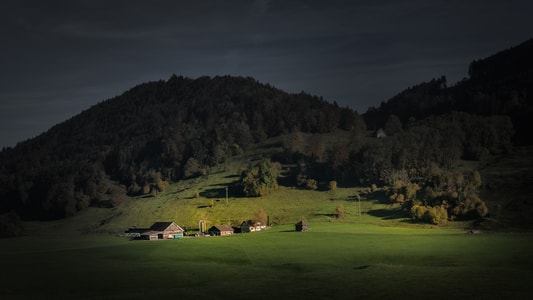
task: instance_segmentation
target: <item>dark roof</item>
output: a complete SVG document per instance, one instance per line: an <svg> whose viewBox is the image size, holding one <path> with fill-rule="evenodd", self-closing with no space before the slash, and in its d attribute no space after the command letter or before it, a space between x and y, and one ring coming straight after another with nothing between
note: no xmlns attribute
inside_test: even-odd
<svg viewBox="0 0 533 300"><path fill-rule="evenodd" d="M175 222L155 222L150 228L150 230L157 231L162 231L166 230L169 226L173 224Z"/></svg>
<svg viewBox="0 0 533 300"><path fill-rule="evenodd" d="M145 232L149 230L149 228L129 228L129 229L124 232L127 233L141 233Z"/></svg>
<svg viewBox="0 0 533 300"><path fill-rule="evenodd" d="M217 230L222 232L223 231L231 231L233 232L234 230L232 226L227 224L224 224L220 225L215 225L211 227L210 231L214 230L213 229L213 228L217 229Z"/></svg>

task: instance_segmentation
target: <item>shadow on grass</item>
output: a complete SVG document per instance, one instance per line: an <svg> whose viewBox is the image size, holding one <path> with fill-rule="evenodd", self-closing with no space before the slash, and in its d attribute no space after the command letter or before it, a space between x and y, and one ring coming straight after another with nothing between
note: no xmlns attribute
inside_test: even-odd
<svg viewBox="0 0 533 300"><path fill-rule="evenodd" d="M212 188L199 192L200 196L207 198L225 198L226 196L226 188L224 187L220 187L218 188Z"/></svg>
<svg viewBox="0 0 533 300"><path fill-rule="evenodd" d="M317 213L313 215L316 216L324 216L332 218L337 218L337 214L333 213Z"/></svg>
<svg viewBox="0 0 533 300"><path fill-rule="evenodd" d="M381 218L384 220L388 220L405 218L406 216L404 210L403 212L401 208L395 208L391 209L378 209L370 210L366 213L370 215Z"/></svg>
<svg viewBox="0 0 533 300"><path fill-rule="evenodd" d="M224 185L216 184L212 184L210 188L204 190L199 192L200 196L211 199L216 198L218 202L218 200L226 200L226 187L227 189L227 193L228 197L233 198L241 198L245 197L242 191L242 187L240 187L238 182L236 181Z"/></svg>
<svg viewBox="0 0 533 300"><path fill-rule="evenodd" d="M273 148L279 148L283 147L283 143L281 142L274 142L266 144L265 144L260 147L260 148L264 149Z"/></svg>

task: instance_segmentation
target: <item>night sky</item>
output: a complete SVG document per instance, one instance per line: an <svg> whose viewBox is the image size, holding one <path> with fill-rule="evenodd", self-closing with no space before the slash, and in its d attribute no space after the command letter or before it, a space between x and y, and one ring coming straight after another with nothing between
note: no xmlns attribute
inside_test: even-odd
<svg viewBox="0 0 533 300"><path fill-rule="evenodd" d="M468 64L474 59L483 58L533 37L533 1L469 1L465 0L431 1L425 0L403 1L229 1L147 1L125 0L17 1L2 1L0 12L0 148L35 136L103 100L113 97L142 82L167 79L173 74L194 78L201 76L231 75L250 76L288 92L304 91L355 109L360 113L387 100L407 87L445 75L450 85L467 76Z"/></svg>

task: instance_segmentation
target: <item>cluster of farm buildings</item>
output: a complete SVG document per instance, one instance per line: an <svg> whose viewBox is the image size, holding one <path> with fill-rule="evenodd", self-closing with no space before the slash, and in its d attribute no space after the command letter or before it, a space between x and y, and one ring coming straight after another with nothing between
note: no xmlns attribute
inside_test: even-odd
<svg viewBox="0 0 533 300"><path fill-rule="evenodd" d="M184 238L185 230L174 222L155 222L150 228L142 228L132 227L125 231L125 235L130 237L147 240L177 239ZM263 223L250 220L246 220L238 227L232 227L231 225L225 224L214 225L207 230L207 234L211 236L227 236L236 233L245 233L263 230L267 228ZM303 220L295 224L295 231L307 231L307 225Z"/></svg>

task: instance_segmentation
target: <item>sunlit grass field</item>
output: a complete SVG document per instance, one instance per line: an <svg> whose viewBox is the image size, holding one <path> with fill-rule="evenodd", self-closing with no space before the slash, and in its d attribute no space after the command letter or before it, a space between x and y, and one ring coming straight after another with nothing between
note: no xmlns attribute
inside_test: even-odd
<svg viewBox="0 0 533 300"><path fill-rule="evenodd" d="M533 291L530 281L533 276L533 243L531 234L467 234L463 231L453 229L392 227L360 223L316 222L311 224L308 232L294 232L292 225L280 225L261 232L222 237L186 238L179 240L151 241L131 241L127 238L104 234L72 235L63 236L50 234L12 239L0 240L0 299L258 299L475 299L527 299Z"/></svg>

